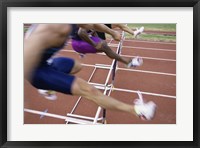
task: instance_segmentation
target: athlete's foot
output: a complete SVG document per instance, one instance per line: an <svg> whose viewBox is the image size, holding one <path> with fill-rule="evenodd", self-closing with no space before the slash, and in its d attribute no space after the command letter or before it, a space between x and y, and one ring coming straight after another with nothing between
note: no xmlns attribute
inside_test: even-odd
<svg viewBox="0 0 200 148"><path fill-rule="evenodd" d="M143 25L142 27L138 28L140 29L136 28L136 30L134 32L134 38L138 38L136 37L141 34L144 30L144 29Z"/></svg>
<svg viewBox="0 0 200 148"><path fill-rule="evenodd" d="M127 67L130 68L134 68L142 65L143 63L143 59L140 57L138 56L134 58L128 63Z"/></svg>
<svg viewBox="0 0 200 148"><path fill-rule="evenodd" d="M54 91L46 90L38 89L38 92L46 98L46 99L51 100L56 100L57 99L56 92Z"/></svg>
<svg viewBox="0 0 200 148"><path fill-rule="evenodd" d="M156 105L155 103L151 101L147 102L144 102L141 92L138 91L137 93L138 93L139 98L134 101L134 109L136 114L140 119L145 120L152 120L155 114L156 110Z"/></svg>

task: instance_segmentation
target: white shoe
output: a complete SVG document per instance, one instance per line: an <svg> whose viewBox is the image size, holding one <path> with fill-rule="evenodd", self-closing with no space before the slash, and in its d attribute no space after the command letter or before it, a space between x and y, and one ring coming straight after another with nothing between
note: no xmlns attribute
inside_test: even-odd
<svg viewBox="0 0 200 148"><path fill-rule="evenodd" d="M46 98L46 99L51 100L53 101L57 99L56 92L54 91L46 90L38 89L38 92Z"/></svg>
<svg viewBox="0 0 200 148"><path fill-rule="evenodd" d="M134 38L138 38L136 37L141 34L144 30L144 29L143 25L142 27L138 28L140 29L136 28L136 30L134 32Z"/></svg>
<svg viewBox="0 0 200 148"><path fill-rule="evenodd" d="M145 120L150 120L154 117L156 109L156 104L154 102L150 101L146 103L144 101L142 97L141 91L140 93L138 90L137 94L138 92L139 99L136 99L134 102L134 108L136 113L139 118L140 116L140 119Z"/></svg>
<svg viewBox="0 0 200 148"><path fill-rule="evenodd" d="M141 57L137 56L138 57L133 58L129 64L126 66L129 68L133 67L134 68L142 65L143 63L143 59Z"/></svg>

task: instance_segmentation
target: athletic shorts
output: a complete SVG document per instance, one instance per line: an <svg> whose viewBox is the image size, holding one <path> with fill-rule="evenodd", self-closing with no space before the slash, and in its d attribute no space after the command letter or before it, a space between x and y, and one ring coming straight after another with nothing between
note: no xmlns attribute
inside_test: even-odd
<svg viewBox="0 0 200 148"><path fill-rule="evenodd" d="M96 50L96 48L95 48L91 45L85 41L81 40L74 40L73 38L72 42L72 46L73 48L76 52L84 54L89 53L94 53L98 52ZM101 41L102 40L98 37L91 37L92 40L97 43Z"/></svg>
<svg viewBox="0 0 200 148"><path fill-rule="evenodd" d="M74 76L69 74L74 66L74 60L70 58L60 57L56 58L49 59L46 63L47 64L42 64L38 67L37 67L33 73L32 82L31 82L33 86L39 89L50 90L52 90L66 94L72 94L71 89L75 78Z"/></svg>

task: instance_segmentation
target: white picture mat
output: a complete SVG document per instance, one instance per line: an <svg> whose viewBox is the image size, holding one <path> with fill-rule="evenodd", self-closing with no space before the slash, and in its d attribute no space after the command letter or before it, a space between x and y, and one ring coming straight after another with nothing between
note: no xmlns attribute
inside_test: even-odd
<svg viewBox="0 0 200 148"><path fill-rule="evenodd" d="M8 121L8 141L94 141L173 141L193 141L193 8L183 8L179 7L175 8L136 8L132 7L128 8L51 8L33 8L15 7L7 9L8 43L8 66L8 96L7 100L8 114L7 113ZM177 63L177 76L177 104L176 108L177 112L176 116L177 120L177 124L164 124L144 125L140 124L126 125L64 125L56 124L48 125L44 124L30 125L23 124L23 108L24 94L23 89L24 85L23 80L23 23L176 23L177 25Z"/></svg>

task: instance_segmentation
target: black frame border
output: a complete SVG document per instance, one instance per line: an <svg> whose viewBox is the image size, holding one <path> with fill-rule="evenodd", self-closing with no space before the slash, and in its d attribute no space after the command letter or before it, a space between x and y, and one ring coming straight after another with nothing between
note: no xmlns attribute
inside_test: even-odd
<svg viewBox="0 0 200 148"><path fill-rule="evenodd" d="M200 60L200 51L199 53L200 47L200 0L119 0L117 1L111 0L55 0L1 0L0 3L0 39L0 88L0 146L3 148L15 147L16 148L27 147L25 148L42 147L63 147L67 148L98 147L103 147L107 148L116 147L154 147L164 147L169 148L178 147L191 148L200 147L199 125L200 123L200 110L198 106L200 107L199 100L199 86L200 82L199 78L200 70L199 66ZM150 142L144 141L140 142L130 141L126 142L122 141L113 142L115 141L63 141L59 142L51 141L53 142L45 141L31 141L27 142L23 141L7 141L7 8L9 7L193 7L193 98L193 135L194 140L190 142L186 141L154 141Z"/></svg>

